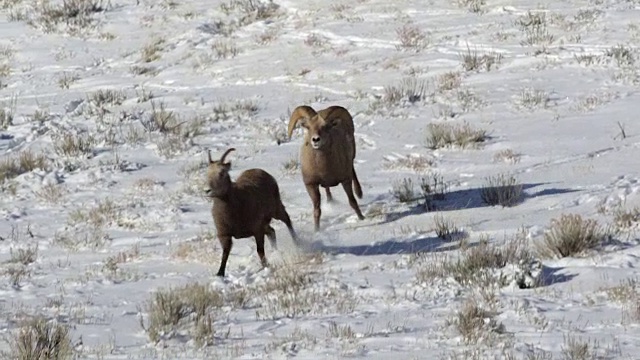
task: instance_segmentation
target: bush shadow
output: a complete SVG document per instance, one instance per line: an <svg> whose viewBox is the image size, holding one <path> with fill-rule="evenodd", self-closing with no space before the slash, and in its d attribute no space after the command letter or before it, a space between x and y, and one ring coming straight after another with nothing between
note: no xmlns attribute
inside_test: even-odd
<svg viewBox="0 0 640 360"><path fill-rule="evenodd" d="M566 269L562 267L551 267L542 265L539 287L543 287L548 286L555 284L567 282L571 280L577 276L577 274L565 274L559 273Z"/></svg>
<svg viewBox="0 0 640 360"><path fill-rule="evenodd" d="M444 199L440 200L433 199L428 201L422 200L410 206L409 208L399 212L393 212L386 214L383 220L376 224L386 224L400 219L407 216L416 215L423 213L437 211L449 211L489 207L495 207L484 202L482 198L483 186L476 188L466 189L451 191L446 193ZM510 206L512 207L523 203L528 199L536 198L542 196L546 196L570 193L580 191L573 189L551 188L544 189L536 192L528 193L527 190L543 185L547 185L549 183L532 183L530 184L522 184L522 195Z"/></svg>

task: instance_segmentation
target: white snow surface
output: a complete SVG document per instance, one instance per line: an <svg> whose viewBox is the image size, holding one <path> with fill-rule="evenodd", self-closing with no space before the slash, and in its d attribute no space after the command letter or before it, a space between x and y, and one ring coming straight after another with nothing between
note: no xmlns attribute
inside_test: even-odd
<svg viewBox="0 0 640 360"><path fill-rule="evenodd" d="M640 2L628 0L582 1L467 1L480 4L482 12L472 12L465 2L399 0L277 1L276 14L237 25L226 35L219 26L239 19L242 10L222 11L221 1L113 0L104 10L91 14L95 27L74 34L63 22L50 31L39 25L37 1L0 1L0 69L0 107L14 118L0 133L0 162L29 150L46 155L52 165L7 179L1 186L0 211L0 349L7 352L24 319L38 314L69 327L76 358L106 359L298 358L435 359L567 358L571 340L587 344L592 357L607 359L638 359L640 336L636 297L631 304L611 296L608 290L637 278L640 252L634 228L618 231L607 245L582 255L557 259L540 258L542 283L530 290L509 286L493 288L493 320L502 326L492 337L468 344L452 322L468 298L488 302L478 285L461 285L449 276L420 281L415 274L439 255L456 257L460 251L458 241L444 241L435 234L434 222L439 215L463 228L471 245L485 237L491 245L510 241L524 229L529 246L541 240L552 219L564 214L577 214L613 225L613 208L640 206L638 114L640 110ZM207 149L216 158L231 146L232 179L248 168L262 168L276 177L291 221L307 246L295 248L284 225L274 219L279 248L265 247L271 267L261 268L253 239L235 239L224 278L215 277L221 253L211 216L211 201L204 196ZM285 133L291 109L304 104L319 109L332 105L344 106L353 114L357 147L355 166L365 196L358 200L366 219L358 220L340 186L333 188L334 203L322 202L321 232L313 233L313 209L298 170L286 170L283 164L298 158L304 132L298 128L289 140ZM197 282L223 294L261 285L292 262L313 279L303 289L308 301L294 315L273 311L269 294L254 294L245 306L225 305L213 315L214 338L207 346L197 346L185 328L154 343L140 324L148 322L147 304L157 290ZM434 212L397 201L390 191L398 180L439 173L450 187ZM476 147L428 149L425 140L429 123L465 124L487 131L488 139ZM487 176L513 174L523 186L524 200L513 207L489 206L479 196ZM200 121L200 134L181 140L143 129L152 112L152 102L179 117L183 128ZM545 16L551 43L529 45L517 21L529 11ZM426 96L416 101L385 102L385 91L409 78L424 83ZM94 137L89 153L68 157L53 148L62 133ZM498 57L494 68L465 71L461 55L473 51ZM402 48L397 30L405 26L418 28L425 35L423 48ZM124 93L123 102L104 105L105 113L90 103L91 96L102 89ZM110 199L114 213L96 231L86 213ZM37 247L36 261L22 266L11 261L19 250ZM438 89L440 75L459 71L460 85L450 90ZM523 98L536 91L546 98L537 107L518 106ZM142 49L161 38L156 58L142 61ZM425 168L396 167L407 157L424 157ZM633 63L606 53L618 45L628 50ZM495 154L508 149L519 155L518 161L501 161ZM216 56L224 45L237 48L236 56ZM234 108L234 104L255 104L255 112ZM26 271L16 282L10 271ZM119 258L114 268L104 265Z"/></svg>

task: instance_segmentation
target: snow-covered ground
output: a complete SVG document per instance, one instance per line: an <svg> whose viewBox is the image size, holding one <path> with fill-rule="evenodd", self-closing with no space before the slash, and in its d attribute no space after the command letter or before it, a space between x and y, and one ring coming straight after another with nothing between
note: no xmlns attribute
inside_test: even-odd
<svg viewBox="0 0 640 360"><path fill-rule="evenodd" d="M640 348L637 276L640 252L635 231L639 199L640 4L637 0L507 1L502 0L418 1L346 0L336 1L189 1L113 0L74 12L57 1L0 0L0 168L6 171L19 156L43 157L43 166L0 174L0 347L10 359L20 328L35 315L68 327L75 357L102 359L318 358L416 359L635 359ZM207 149L217 158L231 146L232 178L249 168L261 167L277 178L286 208L307 246L296 250L283 224L274 220L280 250L265 246L271 267L262 270L252 238L235 240L224 280L215 276L221 255L204 189ZM296 164L304 132L299 128L289 140L285 134L290 112L303 103L318 109L333 105L345 106L354 116L357 147L356 170L365 194L359 203L367 219L358 220L340 186L333 189L335 203L322 203L321 232L313 234L312 207ZM594 250L560 259L540 256L538 247L553 220L564 214L578 214L613 229L609 240ZM189 313L174 326L153 330L155 292L190 294L188 284L205 285L203 318ZM489 271L472 267L462 278L451 270L456 258L505 249L516 243L529 248L537 262L510 263ZM428 124L465 125L487 132L485 141L468 147L427 147ZM512 176L523 186L523 200L511 207L488 206L480 197L488 177ZM403 204L394 195L403 179L412 179L418 197L420 180L442 178L448 187L431 212L419 200ZM532 270L537 285L522 289L512 281L518 269ZM459 230L452 237L436 235L438 222Z"/></svg>

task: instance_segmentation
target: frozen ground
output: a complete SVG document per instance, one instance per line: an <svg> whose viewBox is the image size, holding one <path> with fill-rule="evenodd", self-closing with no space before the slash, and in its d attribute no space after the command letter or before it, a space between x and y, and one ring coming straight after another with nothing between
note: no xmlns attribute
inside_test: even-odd
<svg viewBox="0 0 640 360"><path fill-rule="evenodd" d="M26 153L46 157L44 168L0 176L0 285L0 349L11 353L19 329L31 316L43 316L69 328L75 357L100 359L294 358L441 359L633 359L640 349L637 277L640 251L635 230L638 213L622 224L619 215L640 205L639 174L640 3L636 0L548 1L391 1L372 0L251 2L189 1L116 0L77 13L60 11L58 1L0 0L0 165ZM203 196L204 164L208 148L217 156L231 146L232 177L251 167L261 167L277 177L287 210L309 247L296 250L282 224L274 221L281 249L266 249L273 268L260 269L253 239L235 240L225 280L214 277L221 256L210 214L211 203ZM304 103L317 109L335 104L347 107L355 117L357 148L356 168L365 195L359 202L367 218L359 222L340 187L334 188L334 204L323 203L322 231L314 235L311 204L295 165L304 132L296 130L290 142L285 135L290 110ZM615 229L612 238L592 252L560 259L543 258L538 286L522 289L509 283L515 264L465 280L437 272L438 266L472 250L481 238L499 250L518 240L534 250L553 220L564 214L578 214ZM191 283L203 284L223 300L207 309L210 321L194 324L193 315L155 335L150 329L150 302L158 289L180 288ZM449 187L433 212L420 208L420 201L401 204L391 191L403 180L435 175L441 176ZM464 124L487 131L488 139L474 147L427 148L425 141L429 123ZM479 196L488 176L513 175L523 186L524 200L512 207L488 206ZM446 241L436 235L435 225L440 219L461 231ZM169 124L160 130L154 120L165 118ZM470 304L482 310L467 317Z"/></svg>

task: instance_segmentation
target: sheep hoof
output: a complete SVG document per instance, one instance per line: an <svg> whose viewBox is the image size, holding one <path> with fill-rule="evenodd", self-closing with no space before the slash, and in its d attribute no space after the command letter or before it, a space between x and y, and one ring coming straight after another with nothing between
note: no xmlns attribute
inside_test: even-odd
<svg viewBox="0 0 640 360"><path fill-rule="evenodd" d="M225 275L225 273L224 272L220 272L220 271L215 275L219 277L224 277Z"/></svg>

